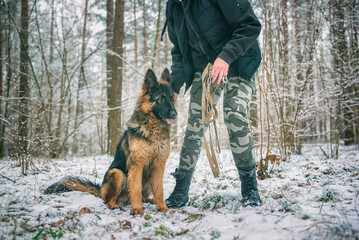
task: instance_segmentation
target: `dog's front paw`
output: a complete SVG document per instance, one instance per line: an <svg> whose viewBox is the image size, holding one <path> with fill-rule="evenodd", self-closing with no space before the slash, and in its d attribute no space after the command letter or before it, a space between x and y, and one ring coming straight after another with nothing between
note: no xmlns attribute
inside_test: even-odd
<svg viewBox="0 0 359 240"><path fill-rule="evenodd" d="M168 208L165 204L162 206L157 206L157 209L161 212L165 212L169 209Z"/></svg>
<svg viewBox="0 0 359 240"><path fill-rule="evenodd" d="M132 208L131 211L131 213L129 214L134 215L143 215L143 209L141 208Z"/></svg>
<svg viewBox="0 0 359 240"><path fill-rule="evenodd" d="M114 210L112 209L117 209L121 207L117 204L113 202L110 202L106 204L108 208Z"/></svg>

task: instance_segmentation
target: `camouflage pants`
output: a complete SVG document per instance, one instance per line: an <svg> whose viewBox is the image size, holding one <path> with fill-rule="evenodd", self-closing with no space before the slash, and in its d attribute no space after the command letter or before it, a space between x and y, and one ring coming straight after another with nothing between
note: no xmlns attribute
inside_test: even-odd
<svg viewBox="0 0 359 240"><path fill-rule="evenodd" d="M247 171L252 169L255 165L254 144L253 137L249 127L247 116L249 102L255 87L254 81L249 82L239 76L236 71L230 70L228 76L228 82L220 85L215 94L215 104L217 103L224 88L223 108L224 116L224 120L228 131L231 149L236 166L238 169ZM203 136L202 119L201 111L202 85L201 72L196 72L194 77L190 94L190 101L187 126L180 157L179 171L194 171L200 154Z"/></svg>

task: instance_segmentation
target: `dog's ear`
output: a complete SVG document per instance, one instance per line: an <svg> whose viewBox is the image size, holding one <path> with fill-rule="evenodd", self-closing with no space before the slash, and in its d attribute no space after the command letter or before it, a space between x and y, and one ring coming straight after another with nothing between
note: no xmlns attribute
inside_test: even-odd
<svg viewBox="0 0 359 240"><path fill-rule="evenodd" d="M150 69L148 69L145 75L145 80L144 82L148 89L150 89L158 85L158 82L154 72Z"/></svg>
<svg viewBox="0 0 359 240"><path fill-rule="evenodd" d="M165 81L169 83L171 83L171 76L169 70L166 68L165 68L161 75L161 80Z"/></svg>

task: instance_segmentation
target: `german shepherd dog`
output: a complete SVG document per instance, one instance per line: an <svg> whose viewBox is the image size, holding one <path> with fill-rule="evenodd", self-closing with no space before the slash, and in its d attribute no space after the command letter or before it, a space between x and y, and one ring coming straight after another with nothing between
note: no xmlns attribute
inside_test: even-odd
<svg viewBox="0 0 359 240"><path fill-rule="evenodd" d="M119 208L118 202L132 203L131 215L143 214L142 201L152 201L148 198L153 194L155 203L159 211L166 211L167 207L163 199L163 177L166 162L170 152L170 131L171 125L177 114L174 104L173 93L170 83L170 76L169 72L166 68L158 81L153 71L149 69L146 73L141 93L137 101L135 110L130 120L127 125L127 129L123 134L118 143L114 159L105 175L101 186L93 183L88 180L76 177L66 177L48 187L43 193L47 194L65 192L77 190L78 191L87 192L102 198L108 207L112 209Z"/></svg>

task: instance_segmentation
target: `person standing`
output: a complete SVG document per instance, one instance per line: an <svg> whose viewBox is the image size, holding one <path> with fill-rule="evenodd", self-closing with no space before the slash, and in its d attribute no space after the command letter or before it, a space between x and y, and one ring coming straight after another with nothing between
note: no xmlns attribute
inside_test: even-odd
<svg viewBox="0 0 359 240"><path fill-rule="evenodd" d="M186 92L191 86L188 121L178 167L172 175L176 178L175 188L165 202L169 208L179 208L185 206L189 200L188 193L193 174L200 154L203 135L201 108L202 84L201 75L208 63L213 63L211 74L212 82L216 82L219 86L216 92L214 102L218 102L221 93L224 93L223 103L224 119L228 131L231 149L235 164L238 170L241 183L241 190L243 206L258 206L262 202L258 193L256 176L254 146L253 137L250 130L247 115L250 99L255 90L255 84L253 77L261 62L261 54L257 39L260 33L261 25L254 13L248 0L168 0L166 8L166 23L170 40L174 46L171 51L172 59L171 73L173 89L175 93L174 100L176 102L181 87L186 84ZM221 80L225 77L229 80L225 83Z"/></svg>

